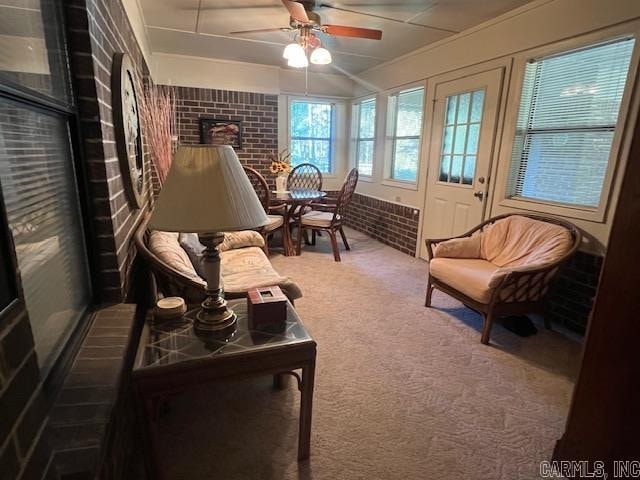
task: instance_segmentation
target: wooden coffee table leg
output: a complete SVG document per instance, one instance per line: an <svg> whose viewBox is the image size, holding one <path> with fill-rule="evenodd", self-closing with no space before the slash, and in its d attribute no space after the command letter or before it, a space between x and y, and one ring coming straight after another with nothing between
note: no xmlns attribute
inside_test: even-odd
<svg viewBox="0 0 640 480"><path fill-rule="evenodd" d="M309 459L310 453L310 444L312 413L312 405L314 384L315 368L315 358L312 358L308 364L302 368L302 385L301 392L300 415L299 440L298 461Z"/></svg>
<svg viewBox="0 0 640 480"><path fill-rule="evenodd" d="M140 426L142 430L143 437L143 451L145 462L145 469L148 480L158 480L164 478L162 470L159 464L159 459L156 442L157 440L157 423L159 415L160 405L163 400L163 397L139 394L138 397L138 411L140 415Z"/></svg>

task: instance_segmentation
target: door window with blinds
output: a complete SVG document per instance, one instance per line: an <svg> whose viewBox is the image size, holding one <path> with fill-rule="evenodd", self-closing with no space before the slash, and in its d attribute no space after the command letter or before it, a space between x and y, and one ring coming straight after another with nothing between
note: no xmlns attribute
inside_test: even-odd
<svg viewBox="0 0 640 480"><path fill-rule="evenodd" d="M7 222L3 242L14 245L21 288L18 292L25 304L33 333L37 357L44 379L51 372L60 354L78 325L84 318L92 299L86 249L69 125L73 118L73 97L71 92L61 8L62 2L31 0L28 7L0 5L0 14L7 22L0 22L0 178L1 203ZM0 267L6 267L6 259L2 258Z"/></svg>
<svg viewBox="0 0 640 480"><path fill-rule="evenodd" d="M358 104L354 105L355 129L355 133L354 137L355 143L355 164L361 176L371 176L373 172L373 164L375 140L376 104L376 98L363 101Z"/></svg>
<svg viewBox="0 0 640 480"><path fill-rule="evenodd" d="M600 205L621 105L634 45L634 39L623 39L530 61L526 66L512 157L507 194L511 197L595 209Z"/></svg>

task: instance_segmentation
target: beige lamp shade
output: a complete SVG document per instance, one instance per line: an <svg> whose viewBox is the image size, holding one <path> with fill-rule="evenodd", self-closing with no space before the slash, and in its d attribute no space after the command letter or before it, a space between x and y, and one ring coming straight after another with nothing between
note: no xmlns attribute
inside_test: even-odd
<svg viewBox="0 0 640 480"><path fill-rule="evenodd" d="M210 146L182 146L178 148L170 170L161 191L149 223L150 228L156 230L179 232L210 233L250 229L265 225L268 219L262 206L240 162L231 146Z"/></svg>

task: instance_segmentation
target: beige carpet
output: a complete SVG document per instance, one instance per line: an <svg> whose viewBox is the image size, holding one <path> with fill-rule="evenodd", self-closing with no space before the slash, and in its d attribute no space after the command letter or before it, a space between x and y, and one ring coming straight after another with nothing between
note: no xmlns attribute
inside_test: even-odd
<svg viewBox="0 0 640 480"><path fill-rule="evenodd" d="M539 462L550 457L555 442L562 433L579 359L580 343L560 333L547 331L538 323L539 334L523 339L496 324L489 347L480 344L480 317L436 289L432 309L423 308L426 264L348 229L352 252L344 252L342 263L334 263L326 236L319 239L317 247L306 247L301 257L287 258L272 252L274 267L299 281L305 296L297 304L298 311L318 344L311 459L300 464L296 460L299 395L292 382L282 391L271 390L271 377L199 388L172 398L169 411L161 420L161 449L165 471L170 479L506 479L537 479Z"/></svg>

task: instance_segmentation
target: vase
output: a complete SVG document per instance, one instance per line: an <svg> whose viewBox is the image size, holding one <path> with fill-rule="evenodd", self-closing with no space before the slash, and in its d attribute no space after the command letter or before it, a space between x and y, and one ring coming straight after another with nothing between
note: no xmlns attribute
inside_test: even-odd
<svg viewBox="0 0 640 480"><path fill-rule="evenodd" d="M276 192L281 193L285 192L286 191L286 187L288 175L284 174L279 174L276 178Z"/></svg>

